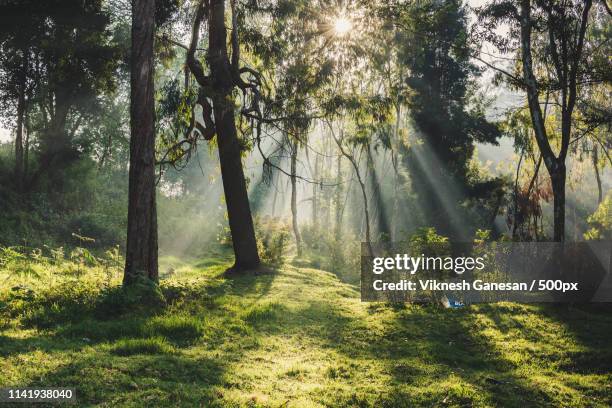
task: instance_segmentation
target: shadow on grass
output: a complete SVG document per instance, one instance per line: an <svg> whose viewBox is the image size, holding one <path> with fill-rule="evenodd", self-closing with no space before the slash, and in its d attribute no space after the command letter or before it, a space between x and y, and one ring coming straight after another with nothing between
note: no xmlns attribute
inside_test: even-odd
<svg viewBox="0 0 612 408"><path fill-rule="evenodd" d="M138 298L127 297L120 286L96 292L78 290L54 291L46 295L33 299L28 303L20 302L18 312L21 316L20 323L23 328L38 330L38 335L23 338L0 335L0 355L6 357L34 350L47 352L62 351L78 351L87 346L127 339L144 339L160 336L176 347L189 347L204 336L223 339L220 328L206 326L204 318L208 312L222 313L216 300L229 296L242 296L253 294L253 302L269 293L275 275L245 276L238 279L215 279L188 284L163 282L160 289L168 303L162 305L158 303L150 304L144 303Z"/></svg>
<svg viewBox="0 0 612 408"><path fill-rule="evenodd" d="M549 384L535 377L522 375L527 371L505 356L504 344L489 339L477 317L483 315L492 321L501 334L516 330L520 341L532 341L535 347L543 342L544 349L534 351L533 366L537 371L539 367L553 371L558 369L557 353L549 349L537 327L529 327L514 318L522 312L512 307L496 305L479 310L468 308L461 310L446 310L433 306L391 307L372 304L373 315L377 308L387 311L380 316L385 319L383 330L374 330L363 317L354 315L330 301L313 299L296 308L287 307L279 303L267 303L247 314L245 319L259 334L307 337L324 348L331 349L350 360L377 361L392 378L390 386L394 391L386 395L374 395L350 396L350 400L337 400L333 403L342 406L434 406L447 405L468 406L477 405L514 407L533 406L552 406L566 403L571 396L559 396ZM579 356L569 354L566 359L573 365L589 373L609 373L609 365L605 369L609 355L602 343L591 342L589 351ZM607 336L611 326L601 322L598 336ZM603 357L603 362L594 362L598 355ZM405 387L412 384L418 391ZM601 402L603 390L598 393Z"/></svg>
<svg viewBox="0 0 612 408"><path fill-rule="evenodd" d="M94 405L103 403L107 406L165 406L169 407L180 406L222 406L214 387L223 383L225 368L221 358L195 358L174 352L146 354L142 353L132 355L118 356L113 353L97 352L78 357L54 370L29 383L29 387L46 386L74 386L79 405Z"/></svg>
<svg viewBox="0 0 612 408"><path fill-rule="evenodd" d="M602 303L598 304L573 305L563 304L552 304L542 305L542 316L557 324L575 340L579 346L579 350L571 351L565 360L560 364L559 368L571 373L592 374L612 374L612 341L610 337L612 330L612 303Z"/></svg>
<svg viewBox="0 0 612 408"><path fill-rule="evenodd" d="M226 279L216 277L203 283L166 287L164 294L171 304L157 313L119 314L112 319L98 319L100 301L82 313L64 320L49 316L54 334L23 339L0 336L0 354L8 356L33 350L71 352L67 363L31 382L29 386L78 384L83 403L90 404L153 406L223 406L220 387L233 388L225 379L232 363L244 357L246 351L257 352L259 348L256 338L275 335L294 336L341 357L339 367L331 367L327 377L351 382L353 372L376 362L388 377L388 390L383 393L337 393L320 403L330 406L470 406L475 405L512 407L569 405L555 396L555 389L521 375L520 367L503 354L504 344L489 338L486 331L492 329L504 335L518 334L520 340L540 344L545 340L539 325L526 325L520 319L522 307L499 305L446 311L433 306L415 306L370 304L362 314L343 303L335 288L325 286L327 277L304 271L289 271L283 277L284 295L297 297L299 301L283 303L282 298L262 299L271 295L277 275L242 276ZM551 361L557 354L548 355L542 363L544 369L560 368L571 372L608 373L605 353L600 365L596 358L610 350L610 342L604 343L610 332L610 318L582 316L578 313L567 322L567 330L575 334L585 348L580 354L566 356L566 362ZM532 312L536 319L560 320L564 317L561 310L544 307ZM205 351L205 356L191 352L194 345Z"/></svg>
<svg viewBox="0 0 612 408"><path fill-rule="evenodd" d="M116 293L100 293L99 297L90 297L91 304L74 315L76 307L84 303L65 296L66 303L56 303L53 308L37 309L36 318L24 319L29 328L39 329L39 334L25 338L0 336L0 355L7 358L32 351L41 351L50 354L42 358L61 358L64 362L56 369L31 376L21 386L76 386L79 404L92 405L103 403L110 406L226 406L217 386L233 387L226 382L225 374L229 363L241 358L242 352L257 346L257 342L248 343L248 329L237 314L240 310L225 309L238 298L246 308L268 293L276 275L269 274L231 279L210 279L191 284L176 284L172 287L161 287L171 304L156 310L126 309L124 304L115 305ZM236 347L225 347L233 340Z"/></svg>

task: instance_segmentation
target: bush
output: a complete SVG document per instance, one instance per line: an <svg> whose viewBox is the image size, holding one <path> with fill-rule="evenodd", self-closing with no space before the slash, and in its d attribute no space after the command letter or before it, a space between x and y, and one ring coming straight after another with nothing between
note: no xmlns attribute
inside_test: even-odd
<svg viewBox="0 0 612 408"><path fill-rule="evenodd" d="M9 246L21 245L34 246L59 246L73 243L71 232L80 231L82 234L97 237L96 247L100 249L105 247L124 244L127 214L127 174L125 170L99 169L94 160L85 156L79 158L52 172L44 173L24 191L18 190L13 179L13 154L9 144L0 144L0 200L2 207L0 214L0 245Z"/></svg>
<svg viewBox="0 0 612 408"><path fill-rule="evenodd" d="M290 238L289 227L278 219L267 217L256 217L255 222L256 235L258 246L258 251L262 262L273 267L281 267L285 262L285 255L288 243Z"/></svg>
<svg viewBox="0 0 612 408"><path fill-rule="evenodd" d="M584 235L585 240L607 240L612 239L612 192L609 192L593 214L586 219L590 228Z"/></svg>
<svg viewBox="0 0 612 408"><path fill-rule="evenodd" d="M418 229L409 239L409 247L411 252L416 255L422 254L426 256L439 257L449 256L450 252L450 243L448 238L441 235L437 234L436 229L432 227L423 227Z"/></svg>
<svg viewBox="0 0 612 408"><path fill-rule="evenodd" d="M97 317L107 319L127 313L142 313L146 314L160 312L167 304L164 296L159 286L150 280L143 279L142 281L134 283L128 287L118 287L105 290L102 294L95 310Z"/></svg>

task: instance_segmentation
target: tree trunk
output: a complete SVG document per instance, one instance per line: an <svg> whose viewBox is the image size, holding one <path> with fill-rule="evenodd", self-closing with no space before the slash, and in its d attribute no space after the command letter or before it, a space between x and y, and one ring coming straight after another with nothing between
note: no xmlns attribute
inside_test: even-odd
<svg viewBox="0 0 612 408"><path fill-rule="evenodd" d="M235 122L233 90L234 86L227 46L227 32L225 24L225 0L213 0L210 5L209 16L209 52L207 58L210 66L212 87L213 112L219 149L219 155L224 192L235 258L234 270L240 271L258 268L260 263L257 247L254 228L241 158L241 148L238 138Z"/></svg>
<svg viewBox="0 0 612 408"><path fill-rule="evenodd" d="M279 177L278 175L274 175L274 191L272 204L271 211L271 217L274 218L276 214L276 206L278 195L278 190L279 186L278 185Z"/></svg>
<svg viewBox="0 0 612 408"><path fill-rule="evenodd" d="M225 199L235 258L234 269L242 271L257 268L260 264L251 212L241 159L241 151L234 120L233 105L225 108L217 108L225 102L216 99L214 113L216 123L220 163ZM225 97L229 97L232 93L228 93Z"/></svg>
<svg viewBox="0 0 612 408"><path fill-rule="evenodd" d="M585 0L580 19L574 34L561 38L562 52L558 52L555 37L555 24L550 20L548 25L551 56L555 64L559 83L558 87L561 95L561 144L558 158L553 152L548 139L539 99L540 89L534 73L531 45L532 29L536 24L531 15L531 0L520 0L520 25L523 78L526 90L531 118L536 140L543 159L552 181L554 201L554 240L560 242L565 239L565 191L566 171L565 162L571 139L572 115L577 96L577 81L584 44L584 40L587 29L589 14L592 4L592 0ZM571 55L567 51L567 41L575 42ZM571 7L568 5L563 5L559 7Z"/></svg>
<svg viewBox="0 0 612 408"><path fill-rule="evenodd" d="M153 51L155 27L155 0L132 0L132 45L131 68L131 127L128 218L126 260L123 285L130 285L143 280L158 281L158 255L157 222L155 188L155 127L154 92L154 56Z"/></svg>
<svg viewBox="0 0 612 408"><path fill-rule="evenodd" d="M314 232L318 231L318 217L319 219L318 210L318 191L319 185L317 181L318 177L319 167L319 162L320 160L318 154L315 158L314 170L313 174L312 193L312 225Z"/></svg>
<svg viewBox="0 0 612 408"><path fill-rule="evenodd" d="M294 233L296 242L297 255L298 257L302 256L302 248L301 235L300 235L297 217L297 181L296 179L297 163L298 141L296 139L294 143L291 147L291 167L290 171L291 189L291 201L292 223Z"/></svg>
<svg viewBox="0 0 612 408"><path fill-rule="evenodd" d="M599 172L598 161L598 150L597 146L595 146L593 152L593 162L595 175L598 189L598 204L602 204L601 203L603 199L603 194L601 178Z"/></svg>
<svg viewBox="0 0 612 408"><path fill-rule="evenodd" d="M23 169L23 173L22 182L28 177L29 171L29 157L30 135L30 130L28 110L26 109L24 113L24 125L25 135L24 144L23 163L24 161Z"/></svg>
<svg viewBox="0 0 612 408"><path fill-rule="evenodd" d="M381 186L377 174L374 159L371 150L370 144L366 145L367 153L367 168L373 195L375 201L377 212L377 226L379 239L389 240L391 234L386 211L384 199L382 195Z"/></svg>
<svg viewBox="0 0 612 408"><path fill-rule="evenodd" d="M335 207L335 223L334 236L336 240L340 239L342 232L342 218L343 214L342 199L342 173L341 169L342 165L342 156L338 154L337 160L336 195L335 199L336 203Z"/></svg>
<svg viewBox="0 0 612 408"><path fill-rule="evenodd" d="M319 213L323 212L325 216L323 225L330 226L332 225L332 208L333 196L329 190L324 190L321 182L319 186ZM333 166L333 161L332 156L328 154L327 156L323 158L321 163L324 168L321 168L321 179L325 179L326 175L331 175L331 170ZM330 135L326 140L325 152L331 152L333 140Z"/></svg>
<svg viewBox="0 0 612 408"><path fill-rule="evenodd" d="M531 49L531 38L533 22L531 18L531 0L521 0L521 14L520 18L521 34L521 45L523 76L525 84L531 120L534 131L537 144L552 181L554 202L554 241L562 241L564 237L564 219L558 218L564 215L565 185L561 186L561 182L565 183L565 170L561 173L559 164L549 143L539 99L539 91L538 84L533 69L533 65ZM561 167L565 168L564 162Z"/></svg>
<svg viewBox="0 0 612 408"><path fill-rule="evenodd" d="M394 174L393 187L393 199L391 219L391 241L397 240L398 230L400 223L398 222L399 214L399 185L400 181L398 157L398 152L400 143L399 136L401 112L401 106L399 100L398 100L395 107L396 115L396 120L394 128L393 137L394 143L391 144L391 157Z"/></svg>
<svg viewBox="0 0 612 408"><path fill-rule="evenodd" d="M361 190L364 208L365 226L365 239L368 250L370 255L374 254L373 253L373 249L371 243L370 218L366 189L366 187L360 173L358 164L354 157L345 150L342 144L342 139L338 139L332 132L332 137L333 137L342 155L348 159L352 166L355 172Z"/></svg>
<svg viewBox="0 0 612 408"><path fill-rule="evenodd" d="M556 169L551 174L551 178L553 193L553 203L554 211L553 215L554 225L554 234L553 239L557 242L563 242L565 239L565 195L566 173L566 169L564 163L557 163Z"/></svg>
<svg viewBox="0 0 612 408"><path fill-rule="evenodd" d="M360 174L358 166L355 160L349 158L353 166L361 189L363 201L364 208L365 224L365 238L370 254L374 253L373 252L371 244L370 219L367 197L366 188L365 183L364 183Z"/></svg>
<svg viewBox="0 0 612 408"><path fill-rule="evenodd" d="M24 140L23 136L24 132L24 122L26 107L26 83L27 61L27 54L24 50L23 55L24 62L23 65L23 71L20 75L19 94L17 108L17 128L15 142L15 180L18 190L22 189L24 161Z"/></svg>

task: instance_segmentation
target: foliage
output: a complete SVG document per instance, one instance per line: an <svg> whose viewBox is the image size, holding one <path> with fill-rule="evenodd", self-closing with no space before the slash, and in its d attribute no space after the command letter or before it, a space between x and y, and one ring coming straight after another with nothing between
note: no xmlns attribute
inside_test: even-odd
<svg viewBox="0 0 612 408"><path fill-rule="evenodd" d="M12 79L25 73L29 86L31 128L37 138L36 149L39 154L38 166L28 183L35 183L42 172L53 171L79 156L70 127L81 121L83 116L96 115L96 98L99 94L113 91L116 85L115 76L119 55L119 46L114 42L109 29L110 19L103 9L102 0L74 0L41 2L28 0L17 2L6 2L2 3L0 39L3 57L2 72L10 80L4 83L9 87L0 90L0 96L11 98L15 92L10 86L16 82ZM18 67L17 73L8 67Z"/></svg>
<svg viewBox="0 0 612 408"><path fill-rule="evenodd" d="M442 2L432 1L417 2L405 8L401 16L405 29L399 32L401 62L409 72L407 83L410 88L407 103L419 142L410 147L403 161L411 171L413 189L418 193L421 206L426 209L427 224L453 237L461 237L462 226L454 225L459 214L449 214L449 206L460 212L458 204L473 196L486 199L495 196L499 182L488 180L477 180L469 178L469 162L473 158L475 142L496 144L501 134L497 124L489 122L485 116L485 97L475 92L475 81L478 71L470 58L470 45L468 41L466 9L459 0ZM445 195L450 195L449 204L444 205Z"/></svg>
<svg viewBox="0 0 612 408"><path fill-rule="evenodd" d="M34 248L21 246L7 247L0 246L0 272L5 275L5 279L0 286L2 288L13 286L18 287L29 287L44 284L45 279L51 282L56 279L63 280L80 280L85 272L104 283L102 286L109 287L117 283L117 277L123 268L123 260L118 247L110 249L99 255L83 247L74 247L69 253L68 259L65 255L64 247L52 248L46 246L42 248Z"/></svg>
<svg viewBox="0 0 612 408"><path fill-rule="evenodd" d="M78 232L85 236L95 237L96 241L93 246L100 249L125 244L125 225L127 214L127 173L110 168L98 169L92 159L84 158L74 162L55 174L41 177L38 187L25 194L16 191L12 186L12 164L7 145L0 144L0 198L3 203L3 210L0 214L0 245L24 245L41 247L45 245L53 247L78 244L71 233Z"/></svg>
<svg viewBox="0 0 612 408"><path fill-rule="evenodd" d="M263 263L276 268L281 266L286 262L287 249L290 238L289 226L278 219L267 217L257 217L255 220L256 236L260 258Z"/></svg>
<svg viewBox="0 0 612 408"><path fill-rule="evenodd" d="M410 237L408 245L411 251L416 256L422 254L426 256L440 257L447 256L450 252L450 243L448 237L439 235L433 227L421 227Z"/></svg>
<svg viewBox="0 0 612 408"><path fill-rule="evenodd" d="M349 232L344 232L341 237L337 237L332 230L319 227L315 228L313 225L309 224L302 227L302 237L306 246L305 257L308 261L305 264L313 267L332 272L343 281L353 283L359 282L360 262L360 252L359 239Z"/></svg>
<svg viewBox="0 0 612 408"><path fill-rule="evenodd" d="M38 277L36 270L32 267L34 259L30 260L28 256L19 251L20 248L16 247L0 247L0 268L3 270L8 272L9 276L26 277ZM40 257L32 257L38 260Z"/></svg>
<svg viewBox="0 0 612 408"><path fill-rule="evenodd" d="M591 228L584 233L584 238L587 240L608 240L612 239L612 192L608 192L605 198L592 215L588 217L587 221L590 227Z"/></svg>

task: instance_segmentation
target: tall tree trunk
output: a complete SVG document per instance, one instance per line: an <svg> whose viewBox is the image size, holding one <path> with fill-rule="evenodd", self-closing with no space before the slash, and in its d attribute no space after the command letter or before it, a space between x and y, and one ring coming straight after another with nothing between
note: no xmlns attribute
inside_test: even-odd
<svg viewBox="0 0 612 408"><path fill-rule="evenodd" d="M318 212L318 191L319 185L317 181L319 174L319 165L320 159L318 153L315 159L314 170L313 174L312 193L312 227L315 232L319 229L318 222L319 217Z"/></svg>
<svg viewBox="0 0 612 408"><path fill-rule="evenodd" d="M336 240L340 239L342 232L342 218L343 214L342 197L342 165L342 156L338 154L337 161L336 191L335 202L335 221L334 236Z"/></svg>
<svg viewBox="0 0 612 408"><path fill-rule="evenodd" d="M517 241L517 234L518 228L523 222L523 214L520 213L519 204L519 179L521 167L525 151L525 149L521 149L521 152L517 166L515 177L514 187L513 202L513 216L512 239Z"/></svg>
<svg viewBox="0 0 612 408"><path fill-rule="evenodd" d="M555 64L561 93L561 145L558 157L553 152L548 139L539 98L540 90L539 85L534 73L531 45L532 29L535 24L531 15L531 0L520 0L520 29L523 79L527 94L529 109L536 140L553 185L554 211L554 241L563 242L565 238L565 192L566 170L565 162L571 138L572 116L577 97L577 77L582 56L585 36L588 24L589 12L592 6L592 0L585 0L576 34L563 39L563 52L559 53L557 47L554 21L550 20L548 25L551 56ZM570 56L567 52L567 46L564 41L575 41L575 48ZM549 7L549 20L553 9ZM566 4L560 7L568 7Z"/></svg>
<svg viewBox="0 0 612 408"><path fill-rule="evenodd" d="M374 200L376 205L377 213L377 224L379 237L386 239L390 239L390 231L385 204L382 194L381 187L377 174L374 159L372 153L370 144L366 145L367 153L367 167Z"/></svg>
<svg viewBox="0 0 612 408"><path fill-rule="evenodd" d="M355 172L361 190L363 202L364 209L365 235L365 239L369 254L372 255L373 253L373 249L371 243L370 218L367 196L366 187L360 172L358 163L352 155L347 152L342 144L342 139L338 139L332 132L332 136L338 147L342 155L348 159L352 166Z"/></svg>
<svg viewBox="0 0 612 408"><path fill-rule="evenodd" d="M364 208L365 224L365 238L370 254L374 253L373 252L371 244L370 218L366 189L365 183L364 183L359 170L358 165L354 159L349 158L354 168L361 190L363 201Z"/></svg>
<svg viewBox="0 0 612 408"><path fill-rule="evenodd" d="M566 169L564 164L557 165L557 170L551 174L551 178L553 193L553 204L554 208L553 212L554 228L554 234L553 239L557 242L563 242L565 239L565 198L566 176Z"/></svg>
<svg viewBox="0 0 612 408"><path fill-rule="evenodd" d="M598 162L599 161L598 156L598 148L599 147L595 146L593 152L593 158L592 156L593 162L595 175L598 189L598 204L602 204L601 203L603 199L603 194L601 178L600 176Z"/></svg>
<svg viewBox="0 0 612 408"><path fill-rule="evenodd" d="M22 71L20 74L19 92L17 108L17 128L15 142L15 180L18 190L22 189L24 161L24 123L26 111L26 74L28 67L28 62L27 51L23 49L23 64Z"/></svg>
<svg viewBox="0 0 612 408"><path fill-rule="evenodd" d="M155 121L154 98L154 56L153 51L155 27L155 0L132 0L132 45L131 68L131 127L128 218L126 260L123 282L126 286L145 279L158 282L158 249L155 186Z"/></svg>
<svg viewBox="0 0 612 408"><path fill-rule="evenodd" d="M297 164L298 140L294 140L296 141L291 145L290 180L291 180L291 202L292 224L296 242L297 255L298 257L302 256L302 245L300 232L299 232L297 208L297 182L296 178Z"/></svg>
<svg viewBox="0 0 612 408"><path fill-rule="evenodd" d="M246 183L241 160L241 150L234 121L233 104L224 108L218 107L229 102L221 100L219 96L215 102L214 115L216 123L219 151L220 164L229 224L232 237L232 241L235 257L234 269L240 271L248 270L257 268L260 264L255 236L255 232L249 203ZM227 93L226 97L230 97L232 93Z"/></svg>
<svg viewBox="0 0 612 408"><path fill-rule="evenodd" d="M521 34L521 43L523 78L525 83L530 115L535 135L536 141L547 169L551 178L555 177L556 181L552 180L553 187L554 213L554 236L555 241L560 241L564 238L565 198L565 189L558 184L562 181L565 182L564 171L562 178L557 168L559 163L549 143L548 139L543 115L539 100L539 91L538 84L533 69L533 65L531 49L531 35L533 22L531 18L531 0L521 0L521 14L520 18Z"/></svg>
<svg viewBox="0 0 612 408"><path fill-rule="evenodd" d="M225 23L225 0L212 0L210 4L209 17L209 52L207 58L210 66L213 107L213 112L217 137L222 178L235 258L234 270L241 271L258 268L260 264L260 259L258 254L254 228L241 158L241 148L235 123L235 107L233 93L234 85L227 46L227 31Z"/></svg>
<svg viewBox="0 0 612 408"><path fill-rule="evenodd" d="M397 239L399 224L398 220L399 216L399 183L400 183L398 150L400 142L399 139L399 135L401 116L401 106L399 100L398 100L395 107L396 115L396 121L394 127L394 131L393 135L394 143L391 144L391 157L394 174L393 187L393 199L391 219L391 242Z"/></svg>
<svg viewBox="0 0 612 408"><path fill-rule="evenodd" d="M30 135L30 129L28 109L26 109L24 113L24 127L25 135L24 144L23 163L24 161L23 169L22 182L28 177L29 171L29 157Z"/></svg>
<svg viewBox="0 0 612 408"><path fill-rule="evenodd" d="M323 211L325 216L324 221L324 225L330 226L332 223L332 208L333 196L329 190L324 190L321 182L320 184L319 203L320 208L319 212ZM333 166L333 161L332 156L328 154L327 156L323 158L321 163L324 168L321 168L321 179L327 178L326 174L327 175L331 176L331 170ZM326 140L325 152L330 152L332 149L332 145L333 141L330 135ZM322 203L326 203L322 205Z"/></svg>
<svg viewBox="0 0 612 408"><path fill-rule="evenodd" d="M278 182L279 178L278 175L274 175L274 191L272 204L271 211L271 217L274 218L276 214L276 206L278 195L278 187L279 189Z"/></svg>

